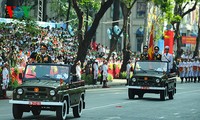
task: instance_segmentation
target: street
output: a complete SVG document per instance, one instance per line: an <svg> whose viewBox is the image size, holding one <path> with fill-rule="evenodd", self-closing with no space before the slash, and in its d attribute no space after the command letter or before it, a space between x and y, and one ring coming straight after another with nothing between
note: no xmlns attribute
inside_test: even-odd
<svg viewBox="0 0 200 120"><path fill-rule="evenodd" d="M73 118L72 112L68 115L67 119L88 120L199 120L200 116L200 94L199 96L200 90L200 83L182 83L184 84L177 83L177 92L174 97L174 100L170 100L162 101L159 100L159 94L145 94L143 99L138 99L137 97L133 100L128 100L127 89L125 86L107 88L103 89L101 88L95 89L88 89L86 92L86 109L84 109L81 118ZM0 100L0 120L13 120L12 111L12 106L8 102L8 100ZM29 113L24 113L23 120L56 120L56 113L48 111L42 111L40 116L34 117L31 112Z"/></svg>

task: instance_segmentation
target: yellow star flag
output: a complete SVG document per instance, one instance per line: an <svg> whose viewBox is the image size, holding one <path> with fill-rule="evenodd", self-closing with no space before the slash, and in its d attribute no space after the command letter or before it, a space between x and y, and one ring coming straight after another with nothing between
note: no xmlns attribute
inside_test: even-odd
<svg viewBox="0 0 200 120"><path fill-rule="evenodd" d="M149 60L153 60L153 55L154 51L153 47L154 49L154 44L153 35L154 29L154 25L152 24L150 35L149 43L148 47L149 45L148 49L149 47L148 52Z"/></svg>

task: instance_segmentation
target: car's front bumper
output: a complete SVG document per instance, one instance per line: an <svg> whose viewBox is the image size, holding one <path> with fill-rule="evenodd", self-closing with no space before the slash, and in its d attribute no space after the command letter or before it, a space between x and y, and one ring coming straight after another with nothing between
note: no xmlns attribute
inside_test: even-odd
<svg viewBox="0 0 200 120"><path fill-rule="evenodd" d="M159 91L166 90L166 88L164 87L155 87L141 86L127 86L127 88L135 89L140 90L158 90Z"/></svg>
<svg viewBox="0 0 200 120"><path fill-rule="evenodd" d="M30 105L39 106L61 106L64 104L61 102L50 102L36 101L27 101L13 100L9 100L9 103L14 104Z"/></svg>

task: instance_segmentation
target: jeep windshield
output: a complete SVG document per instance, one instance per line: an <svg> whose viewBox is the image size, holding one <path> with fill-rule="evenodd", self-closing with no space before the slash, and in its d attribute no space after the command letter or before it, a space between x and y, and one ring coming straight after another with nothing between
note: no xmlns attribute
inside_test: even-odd
<svg viewBox="0 0 200 120"><path fill-rule="evenodd" d="M58 80L62 79L63 80L67 80L69 79L70 71L70 67L66 65L47 64L28 64L26 67L25 71L24 80Z"/></svg>
<svg viewBox="0 0 200 120"><path fill-rule="evenodd" d="M160 73L167 72L167 62L157 61L136 61L134 71L134 73L144 73L155 72Z"/></svg>

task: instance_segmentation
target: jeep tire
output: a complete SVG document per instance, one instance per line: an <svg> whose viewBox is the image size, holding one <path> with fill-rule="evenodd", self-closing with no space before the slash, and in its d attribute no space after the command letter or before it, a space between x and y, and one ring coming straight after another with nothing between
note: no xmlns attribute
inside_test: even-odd
<svg viewBox="0 0 200 120"><path fill-rule="evenodd" d="M161 101L165 101L165 91L166 90L160 92L160 99Z"/></svg>
<svg viewBox="0 0 200 120"><path fill-rule="evenodd" d="M35 116L40 115L41 111L41 108L37 107L33 107L32 110L31 110L33 115Z"/></svg>
<svg viewBox="0 0 200 120"><path fill-rule="evenodd" d="M80 100L78 105L74 107L73 108L73 114L75 118L77 118L81 116L83 108L83 100L81 96L80 99Z"/></svg>
<svg viewBox="0 0 200 120"><path fill-rule="evenodd" d="M66 119L69 107L69 104L67 100L64 100L63 103L63 105L59 107L57 107L56 112L56 116L58 120L65 120Z"/></svg>
<svg viewBox="0 0 200 120"><path fill-rule="evenodd" d="M22 106L17 104L13 104L13 106L12 110L14 119L21 119L23 114L22 108L24 108Z"/></svg>
<svg viewBox="0 0 200 120"><path fill-rule="evenodd" d="M129 99L134 99L135 95L134 91L133 90L129 88L128 91L128 95Z"/></svg>
<svg viewBox="0 0 200 120"><path fill-rule="evenodd" d="M169 99L173 99L174 91L170 91L168 94Z"/></svg>

